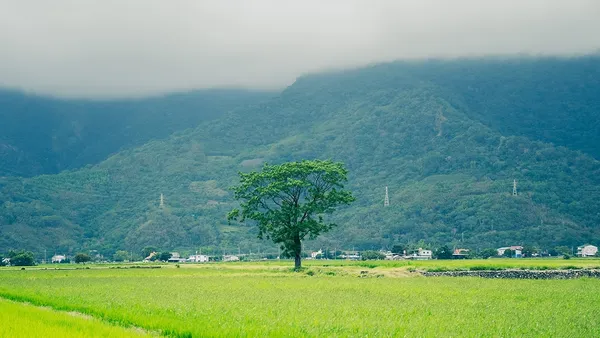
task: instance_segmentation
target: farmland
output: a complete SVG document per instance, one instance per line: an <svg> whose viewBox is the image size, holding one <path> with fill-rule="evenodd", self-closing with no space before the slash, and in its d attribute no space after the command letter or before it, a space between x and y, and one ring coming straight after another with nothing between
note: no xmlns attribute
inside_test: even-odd
<svg viewBox="0 0 600 338"><path fill-rule="evenodd" d="M92 265L87 269L55 270L55 266L28 268L24 271L13 268L0 268L0 315L2 319L19 320L24 328L42 318L43 323L76 332L87 332L92 336L116 336L158 333L169 336L499 336L600 336L600 279L549 280L525 280L436 277L426 278L411 270L457 270L478 267L545 269L600 266L600 260L509 260L493 260L405 262L369 262L307 261L304 272L291 272L292 262L264 262L168 266L155 269ZM58 316L55 320L39 316L39 310L46 316ZM69 316L67 312L76 312L86 316ZM33 305L23 305L15 302L27 302Z"/></svg>

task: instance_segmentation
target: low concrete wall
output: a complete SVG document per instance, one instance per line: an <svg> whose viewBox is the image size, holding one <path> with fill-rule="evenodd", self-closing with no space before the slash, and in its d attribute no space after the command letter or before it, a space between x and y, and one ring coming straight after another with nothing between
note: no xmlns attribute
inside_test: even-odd
<svg viewBox="0 0 600 338"><path fill-rule="evenodd" d="M600 270L596 269L574 269L572 270L504 270L492 271L488 270L474 271L456 271L434 272L422 272L422 275L429 277L443 276L460 277L471 277L494 278L530 279L569 279L585 277L589 277L600 278Z"/></svg>

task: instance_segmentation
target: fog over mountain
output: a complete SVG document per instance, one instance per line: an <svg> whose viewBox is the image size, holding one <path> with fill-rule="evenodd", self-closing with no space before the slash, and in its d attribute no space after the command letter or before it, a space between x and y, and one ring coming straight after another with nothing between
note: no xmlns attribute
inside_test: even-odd
<svg viewBox="0 0 600 338"><path fill-rule="evenodd" d="M502 0L478 1L474 0L378 1L282 1L270 0L246 2L236 1L75 1L60 0L56 1L0 1L0 85L56 96L97 98L142 96L195 88L219 87L284 88L302 74L332 68L343 68L404 58L443 57L516 54L582 54L597 51L600 47L600 2L593 0Z"/></svg>

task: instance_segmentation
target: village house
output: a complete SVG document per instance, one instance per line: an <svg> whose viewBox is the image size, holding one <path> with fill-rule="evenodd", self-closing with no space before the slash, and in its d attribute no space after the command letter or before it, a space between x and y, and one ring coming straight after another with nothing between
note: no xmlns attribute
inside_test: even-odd
<svg viewBox="0 0 600 338"><path fill-rule="evenodd" d="M465 259L468 257L469 251L470 250L466 249L458 248L460 249L455 249L453 252L453 259Z"/></svg>
<svg viewBox="0 0 600 338"><path fill-rule="evenodd" d="M577 256L584 257L592 257L596 255L599 249L595 246L587 244L588 245L579 246L577 249Z"/></svg>
<svg viewBox="0 0 600 338"><path fill-rule="evenodd" d="M522 257L522 253L523 247L521 246L512 246L508 247L502 247L497 249L498 256L503 256L505 252L505 251L510 249L513 253L512 257L514 258L518 258Z"/></svg>
<svg viewBox="0 0 600 338"><path fill-rule="evenodd" d="M186 262L186 259L179 256L181 255L177 252L172 252L171 254L171 258L168 259L167 262L174 263L182 263Z"/></svg>
<svg viewBox="0 0 600 338"><path fill-rule="evenodd" d="M209 256L205 255L197 254L193 255L190 255L188 259L188 262L192 262L199 263L208 262L209 260Z"/></svg>
<svg viewBox="0 0 600 338"><path fill-rule="evenodd" d="M425 249L419 248L419 249L414 252L414 253L410 255L405 257L405 258L409 259L418 260L427 260L432 259L432 250Z"/></svg>
<svg viewBox="0 0 600 338"><path fill-rule="evenodd" d="M51 262L54 263L60 263L67 259L65 255L54 255L53 257L52 255Z"/></svg>
<svg viewBox="0 0 600 338"><path fill-rule="evenodd" d="M315 259L320 258L323 254L321 248L320 250L315 252L311 252L311 259Z"/></svg>
<svg viewBox="0 0 600 338"><path fill-rule="evenodd" d="M223 255L223 261L225 262L240 261L240 258L238 256L232 255Z"/></svg>

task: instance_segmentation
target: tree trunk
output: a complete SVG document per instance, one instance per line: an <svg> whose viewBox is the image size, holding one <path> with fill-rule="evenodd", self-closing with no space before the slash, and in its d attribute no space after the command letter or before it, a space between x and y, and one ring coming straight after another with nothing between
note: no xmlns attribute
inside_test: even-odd
<svg viewBox="0 0 600 338"><path fill-rule="evenodd" d="M302 246L299 234L298 234L294 236L294 245L295 265L295 270L297 271L301 269L301 256Z"/></svg>

